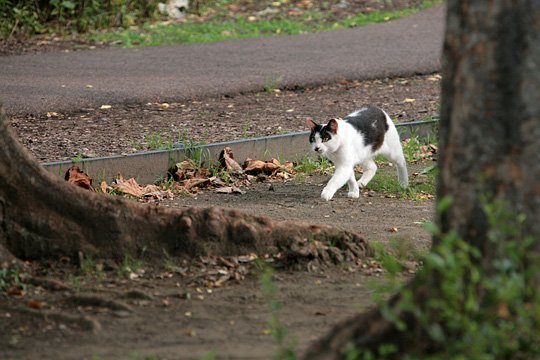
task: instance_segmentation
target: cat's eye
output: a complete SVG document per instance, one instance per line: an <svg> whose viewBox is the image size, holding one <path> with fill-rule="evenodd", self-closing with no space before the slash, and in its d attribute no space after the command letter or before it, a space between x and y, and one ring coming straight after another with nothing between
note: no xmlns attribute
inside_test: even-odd
<svg viewBox="0 0 540 360"><path fill-rule="evenodd" d="M322 138L322 142L326 142L330 140L331 139L327 137L323 137L325 138Z"/></svg>

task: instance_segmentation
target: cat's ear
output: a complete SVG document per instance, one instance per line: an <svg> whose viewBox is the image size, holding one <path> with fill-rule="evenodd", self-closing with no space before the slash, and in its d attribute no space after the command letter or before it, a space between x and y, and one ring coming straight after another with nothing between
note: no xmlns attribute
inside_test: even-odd
<svg viewBox="0 0 540 360"><path fill-rule="evenodd" d="M333 134L337 134L338 128L338 123L336 119L331 119L328 123L327 127Z"/></svg>
<svg viewBox="0 0 540 360"><path fill-rule="evenodd" d="M307 126L312 130L316 128L317 124L314 122L312 118L308 117L306 121Z"/></svg>

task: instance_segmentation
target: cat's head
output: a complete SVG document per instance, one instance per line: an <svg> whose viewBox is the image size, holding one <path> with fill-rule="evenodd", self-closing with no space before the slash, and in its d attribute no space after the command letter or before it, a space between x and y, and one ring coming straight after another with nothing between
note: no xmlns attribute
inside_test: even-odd
<svg viewBox="0 0 540 360"><path fill-rule="evenodd" d="M319 154L323 155L334 152L338 149L339 145L338 127L338 123L337 119L332 119L325 125L320 125L316 123L310 118L307 118L307 124L311 130L309 140L313 150Z"/></svg>

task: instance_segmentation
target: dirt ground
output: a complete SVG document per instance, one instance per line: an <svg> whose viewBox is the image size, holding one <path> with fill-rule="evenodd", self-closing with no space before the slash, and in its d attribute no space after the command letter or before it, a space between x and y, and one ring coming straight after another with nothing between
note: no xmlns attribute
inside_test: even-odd
<svg viewBox="0 0 540 360"><path fill-rule="evenodd" d="M367 104L381 107L395 120L399 122L423 120L438 115L439 108L440 76L435 74L414 77L346 82L313 88L241 94L233 96L207 98L175 103L131 104L103 109L84 109L72 114L55 113L53 108L49 114L29 114L10 117L11 122L21 141L39 161L46 162L78 158L114 155L167 148L177 143L192 144L209 143L307 130L306 118L311 117L318 122L326 122L329 118L346 115Z"/></svg>
<svg viewBox="0 0 540 360"><path fill-rule="evenodd" d="M273 296L264 291L261 281L261 269L253 262L236 268L237 280L233 277L218 285L219 277L232 269L219 262L221 257L194 259L188 262L170 258L165 253L161 262L132 264L88 263L81 269L68 263L67 259L32 265L34 277L53 278L64 286L54 291L48 283L35 283L26 287L24 294L0 295L0 318L5 330L0 335L0 359L199 359L203 358L236 359L270 359L278 352L279 344L273 339L269 318L276 314L287 333L286 342L300 353L337 323L373 305L374 282L379 284L384 275L379 263L371 258L362 259L354 265L344 264L314 269L275 269L273 282L278 292ZM210 206L230 207L253 214L280 219L332 225L363 234L368 241L380 242L399 252L405 266L401 278L406 280L418 267L416 252L425 252L429 247L431 239L421 224L432 219L433 200L417 201L397 198L365 189L359 199L350 199L341 190L330 203L320 200L320 192L330 175L312 175L285 182L259 183L247 188L243 195L219 194L209 191L164 201L159 205L176 208ZM269 310L272 301L278 301L283 307L275 313ZM408 169L413 173L426 164L411 164ZM384 167L379 170L395 172L393 168Z"/></svg>
<svg viewBox="0 0 540 360"><path fill-rule="evenodd" d="M216 281L205 281L210 270L218 277L231 270L225 266L209 266L204 259L193 259L188 264L164 255L162 261L134 265L101 263L87 265L82 269L60 259L48 263L32 264L29 273L40 278L53 278L65 285L59 290L50 290L46 284L27 285L23 293L0 294L0 321L5 331L0 332L0 359L198 359L205 358L234 359L270 359L277 353L279 347L269 325L271 297L262 290L260 269L252 263L235 270L239 275L216 287ZM56 160L71 156L84 146L100 155L129 151L131 139L143 140L145 134L173 129L187 130L194 140L206 134L215 141L243 137L243 121L249 121L248 134L264 135L284 131L304 130L305 116L321 119L346 113L363 103L375 103L384 107L398 120L412 120L437 114L439 77L433 74L406 79L389 79L359 83L330 85L322 88L240 95L230 98L199 99L161 109L159 105L129 106L107 113L103 109L47 118L29 116L12 120L21 140L41 160ZM431 237L423 230L422 223L432 219L433 200L417 201L402 199L366 190L359 199L349 199L340 191L330 203L320 200L320 191L330 175L316 175L285 182L261 183L248 187L242 195L220 194L204 192L194 196L178 196L159 205L178 208L213 205L232 208L277 219L297 220L315 224L327 224L361 233L368 240L398 247L406 252L428 250ZM344 264L310 271L305 270L277 269L273 282L277 288L275 299L283 305L276 314L287 331L286 341L300 353L338 322L373 305L373 280L379 283L383 275L379 264L374 259L364 259L353 266ZM418 265L413 255L401 276L407 279ZM426 164L409 164L410 174L416 172Z"/></svg>
<svg viewBox="0 0 540 360"><path fill-rule="evenodd" d="M361 259L353 266L346 264L315 269L275 269L273 283L278 291L270 296L261 284L261 269L251 254L237 254L251 260L229 266L234 259L215 257L187 260L171 258L164 254L160 261L131 260L121 264L88 260L75 267L68 258L29 264L28 273L35 279L55 279L51 282L24 279L25 287L0 292L0 359L271 359L278 352L279 344L272 336L271 315L277 315L287 333L286 342L300 353L337 323L373 305L374 283L381 283L383 271L375 259ZM342 116L365 104L379 105L399 122L420 120L438 115L440 78L436 73L403 79L343 82L315 88L274 90L216 98L206 98L167 104L127 104L121 107L86 109L71 114L58 113L18 115L10 119L21 141L38 160L44 162L82 157L104 156L167 147L176 142L213 142L305 130L305 120L308 115L321 123L330 117ZM411 276L418 264L412 253L427 251L431 239L421 224L432 219L434 200L414 201L365 190L359 199L348 199L341 190L330 203L320 200L320 192L330 175L313 175L284 182L260 183L246 188L242 195L203 192L195 196L178 196L159 205L175 208L214 206L228 207L281 220L297 220L315 224L327 224L360 233L369 241L383 243L410 255L404 263L403 280ZM75 45L47 38L29 47L22 43L3 49L5 54L39 50L72 50ZM348 1L355 7L390 2ZM273 300L283 305L276 313L269 310ZM411 175L426 164L409 164ZM265 10L246 7L236 11ZM320 7L325 1L314 1ZM245 1L247 5L261 3Z"/></svg>

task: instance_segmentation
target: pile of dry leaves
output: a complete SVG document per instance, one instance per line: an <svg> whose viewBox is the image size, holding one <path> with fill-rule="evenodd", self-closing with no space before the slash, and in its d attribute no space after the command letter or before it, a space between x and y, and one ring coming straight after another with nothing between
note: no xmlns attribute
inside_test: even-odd
<svg viewBox="0 0 540 360"><path fill-rule="evenodd" d="M103 180L97 190L92 184L93 179L76 166L72 166L65 174L65 180L78 186L94 191L100 191L108 194L127 195L143 201L160 201L164 199L172 199L175 194L195 194L203 190L213 190L218 193L233 194L241 194L245 192L240 188L248 186L254 182L267 181L281 181L293 178L295 174L294 165L291 161L281 164L276 158L266 161L246 158L242 166L235 160L232 149L228 147L221 151L217 167L211 169L199 166L192 159L187 159L175 165L173 169L169 170L169 180L163 183L155 185L140 185L134 178L124 179L121 175L110 184Z"/></svg>

